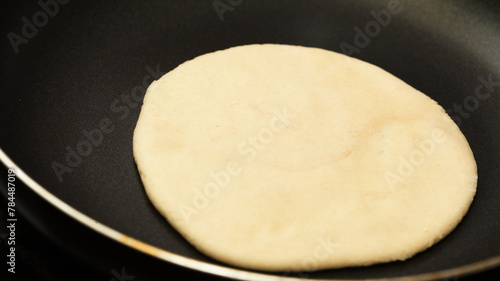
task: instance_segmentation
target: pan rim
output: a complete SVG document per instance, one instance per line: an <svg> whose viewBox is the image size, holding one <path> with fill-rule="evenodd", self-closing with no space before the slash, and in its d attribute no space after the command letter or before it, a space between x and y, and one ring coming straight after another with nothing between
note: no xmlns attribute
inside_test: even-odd
<svg viewBox="0 0 500 281"><path fill-rule="evenodd" d="M305 280L301 278L279 276L263 273L253 272L248 270L213 264L179 255L146 243L126 235L104 224L97 221L77 210L50 192L33 179L26 173L0 148L0 160L7 169L13 169L20 180L35 193L57 209L88 228L96 232L121 244L140 252L164 261L180 266L205 273L213 274L217 276L241 280L260 280L264 281L271 280ZM500 266L500 255L488 259L448 269L414 275L402 276L388 278L364 279L367 281L394 281L403 279L409 281L428 281L467 275L491 269ZM347 281L355 279L314 279L320 281Z"/></svg>

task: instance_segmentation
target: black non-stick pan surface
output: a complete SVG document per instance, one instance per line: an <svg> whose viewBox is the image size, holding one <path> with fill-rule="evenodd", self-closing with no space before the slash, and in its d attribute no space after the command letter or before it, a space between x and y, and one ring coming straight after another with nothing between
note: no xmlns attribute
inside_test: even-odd
<svg viewBox="0 0 500 281"><path fill-rule="evenodd" d="M154 256L157 265L172 263L194 269L236 278L255 279L271 276L335 279L385 278L420 275L412 278L429 279L486 269L500 264L500 3L496 1L443 1L419 0L335 1L331 0L281 1L212 0L208 1L109 1L15 1L2 11L2 47L0 121L2 160L6 166L18 165L18 182L23 181L36 196L45 198L71 220L81 222L114 245L130 245L146 258ZM201 254L183 239L152 206L146 196L132 156L132 136L140 111L144 90L151 82L180 64L199 55L235 46L256 43L276 43L318 47L347 54L379 66L430 96L446 109L468 139L477 161L479 177L476 197L469 211L456 230L436 245L408 260L366 267L302 273L266 273L247 275L248 271L225 265ZM26 212L43 214L44 210L24 202ZM90 243L85 235L79 239L80 244ZM134 239L124 241L122 234Z"/></svg>

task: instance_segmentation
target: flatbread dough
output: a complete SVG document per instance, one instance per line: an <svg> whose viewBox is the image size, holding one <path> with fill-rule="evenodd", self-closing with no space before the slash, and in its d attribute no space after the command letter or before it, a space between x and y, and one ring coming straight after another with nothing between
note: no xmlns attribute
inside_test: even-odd
<svg viewBox="0 0 500 281"><path fill-rule="evenodd" d="M271 271L303 271L365 265L406 259L436 243L453 230L467 212L476 191L477 177L476 163L466 139L455 124L437 103L387 72L371 64L333 52L316 48L282 45L267 44L241 46L200 56L181 65L150 85L147 91L134 135L133 146L135 160L148 196L156 208L184 238L206 255L229 264L246 268Z"/></svg>

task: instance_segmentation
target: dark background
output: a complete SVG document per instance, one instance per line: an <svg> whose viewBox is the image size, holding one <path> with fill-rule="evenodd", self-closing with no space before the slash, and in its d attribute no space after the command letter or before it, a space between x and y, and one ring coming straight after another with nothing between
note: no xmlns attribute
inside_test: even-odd
<svg viewBox="0 0 500 281"><path fill-rule="evenodd" d="M369 11L382 9L388 1L245 1L233 11L225 13L225 20L221 22L210 1L70 1L26 44L19 45L19 54L14 54L6 36L10 31L20 34L23 16L30 17L40 9L36 1L10 1L1 2L10 6L2 9L0 20L2 24L0 83L2 90L0 97L0 146L29 174L54 194L83 213L119 231L162 248L199 260L217 263L195 250L164 222L145 197L131 154L130 138L139 110L131 108L126 119L122 120L108 108L112 101L142 82L146 65L154 68L158 63L163 73L197 55L241 44L274 42L313 46L339 51L339 42L353 43L353 26L362 26L372 19ZM461 101L475 89L478 75L500 77L499 45L492 45L500 36L500 6L497 1L479 1L465 0L447 1L413 0L401 16L396 17L361 53L354 56L382 67L433 98L446 108ZM128 274L137 276L136 280L149 280L148 276L176 272L185 276L202 278L193 272L163 263L137 253L129 258L131 252L124 249L63 216L44 202L36 201L36 197L19 187L17 194L20 215L16 231L18 280L111 280L111 270L125 267ZM491 257L498 247L500 233L492 231L492 223L500 220L498 189L500 161L498 144L499 134L500 99L492 97L460 125L476 155L480 172L480 191L469 213L456 231L435 246L405 263L394 263L370 267L362 274L378 276L392 276L404 273L424 272ZM81 138L81 130L95 128L95 124L104 117L114 118L117 128L73 173L65 175L64 183L58 183L50 166L53 160L63 162L66 145L74 146ZM343 276L356 276L359 271L347 269L329 272ZM4 216L6 203L2 202L0 210ZM2 258L7 245L2 240ZM487 276L499 276L497 269ZM0 233L7 233L1 224Z"/></svg>

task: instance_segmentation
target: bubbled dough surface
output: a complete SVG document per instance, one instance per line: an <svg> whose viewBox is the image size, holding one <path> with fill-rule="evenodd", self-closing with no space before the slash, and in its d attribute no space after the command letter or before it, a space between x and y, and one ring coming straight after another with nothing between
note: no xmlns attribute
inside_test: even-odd
<svg viewBox="0 0 500 281"><path fill-rule="evenodd" d="M477 171L472 152L463 134L437 103L392 75L373 65L326 50L294 46L265 44L241 46L200 56L183 64L151 84L147 91L133 140L134 155L147 195L157 209L188 241L205 254L223 262L246 268L275 271L286 270L312 270L364 265L406 259L436 243L454 229L468 210L476 191ZM211 173L229 175L229 184L224 187L227 177L216 189ZM402 168L410 156L414 157L414 170ZM257 147L250 144L252 137L257 137ZM422 143L428 143L427 155L421 147Z"/></svg>

